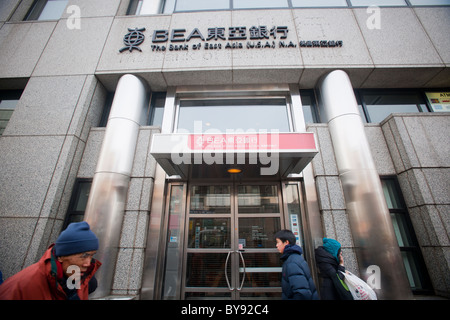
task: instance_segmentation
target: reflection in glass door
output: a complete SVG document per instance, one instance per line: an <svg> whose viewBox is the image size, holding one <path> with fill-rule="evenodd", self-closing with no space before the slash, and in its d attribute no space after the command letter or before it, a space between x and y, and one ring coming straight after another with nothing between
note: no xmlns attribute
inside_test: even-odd
<svg viewBox="0 0 450 320"><path fill-rule="evenodd" d="M182 278L182 299L235 299L280 298L281 294L281 265L278 252L275 248L273 235L284 226L282 217L281 192L277 184L246 185L190 185L187 207L186 229L185 266Z"/></svg>
<svg viewBox="0 0 450 320"><path fill-rule="evenodd" d="M238 250L245 265L239 267L238 279L242 279L241 291L238 291L240 299L247 298L251 299L264 298L281 298L281 263L279 254L274 245L274 234L282 228L281 199L281 194L278 185L244 185L242 186L237 186L237 203L236 220L238 224L238 231L237 235L238 243Z"/></svg>
<svg viewBox="0 0 450 320"><path fill-rule="evenodd" d="M166 237L163 245L166 249L164 263L161 267L161 276L160 289L162 299L281 299L281 265L280 256L275 247L273 236L279 229L286 228L290 229L296 234L298 243L303 247L307 257L308 250L305 246L302 224L305 218L301 205L300 182L291 181L290 182L266 184L220 184L213 185L193 184L188 187L186 183L176 182L168 184L165 218Z"/></svg>
<svg viewBox="0 0 450 320"><path fill-rule="evenodd" d="M231 298L231 293L227 284L231 276L226 268L229 261L232 244L231 230L234 226L231 216L232 208L231 186L213 185L190 186L187 210L187 233L185 255L185 270L183 278L183 293L182 298Z"/></svg>

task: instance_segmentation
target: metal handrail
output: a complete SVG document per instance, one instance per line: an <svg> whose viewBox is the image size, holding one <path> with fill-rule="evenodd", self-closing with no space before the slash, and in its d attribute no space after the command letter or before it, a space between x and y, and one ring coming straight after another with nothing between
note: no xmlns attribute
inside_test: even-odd
<svg viewBox="0 0 450 320"><path fill-rule="evenodd" d="M234 287L231 287L230 284L229 279L227 275L227 271L228 261L231 253L233 253L233 251L229 251L227 256L225 264L225 268L224 270L227 284L230 291L233 291L234 289Z"/></svg>
<svg viewBox="0 0 450 320"><path fill-rule="evenodd" d="M240 255L242 261L243 267L243 277L241 282L240 287L237 288L238 292L239 291L242 289L244 283L246 272L245 261L243 257L242 252L239 250L235 251ZM239 273L238 271L238 275L239 277Z"/></svg>

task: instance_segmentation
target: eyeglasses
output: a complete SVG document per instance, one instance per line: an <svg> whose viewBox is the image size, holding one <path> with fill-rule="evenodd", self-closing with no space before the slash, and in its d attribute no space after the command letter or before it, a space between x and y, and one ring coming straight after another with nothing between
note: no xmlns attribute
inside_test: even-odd
<svg viewBox="0 0 450 320"><path fill-rule="evenodd" d="M86 252L85 253L81 253L78 257L82 259L90 258L94 258L93 257L96 253L97 252L92 253Z"/></svg>

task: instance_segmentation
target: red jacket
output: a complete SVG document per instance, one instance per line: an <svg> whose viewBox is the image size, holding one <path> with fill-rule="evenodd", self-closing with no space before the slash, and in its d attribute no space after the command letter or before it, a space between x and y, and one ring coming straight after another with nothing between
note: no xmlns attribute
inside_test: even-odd
<svg viewBox="0 0 450 320"><path fill-rule="evenodd" d="M52 249L54 245L51 245L49 248L38 262L26 268L7 279L4 283L0 285L0 300L67 300L66 294L59 283L56 280L56 275L52 268ZM80 287L78 290L78 295L81 300L88 300L88 284L90 280L101 265L101 263L93 259L91 266L91 271L85 278L81 280ZM62 272L59 269L59 274ZM53 262L55 258L53 255Z"/></svg>

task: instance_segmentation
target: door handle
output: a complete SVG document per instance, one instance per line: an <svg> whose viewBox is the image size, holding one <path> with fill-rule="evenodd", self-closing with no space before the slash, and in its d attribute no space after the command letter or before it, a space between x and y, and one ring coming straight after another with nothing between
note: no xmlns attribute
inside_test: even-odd
<svg viewBox="0 0 450 320"><path fill-rule="evenodd" d="M229 251L226 259L224 273L225 271L225 276L228 287L230 291L233 291L234 289L234 287L231 287L227 273L227 271L228 261L231 253L233 253L233 251Z"/></svg>
<svg viewBox="0 0 450 320"><path fill-rule="evenodd" d="M243 277L239 287L236 289L239 291L242 289L245 279L246 272L245 261L242 254L241 250L238 250L235 252L239 253L243 266ZM239 273L238 271L238 275L239 277Z"/></svg>

